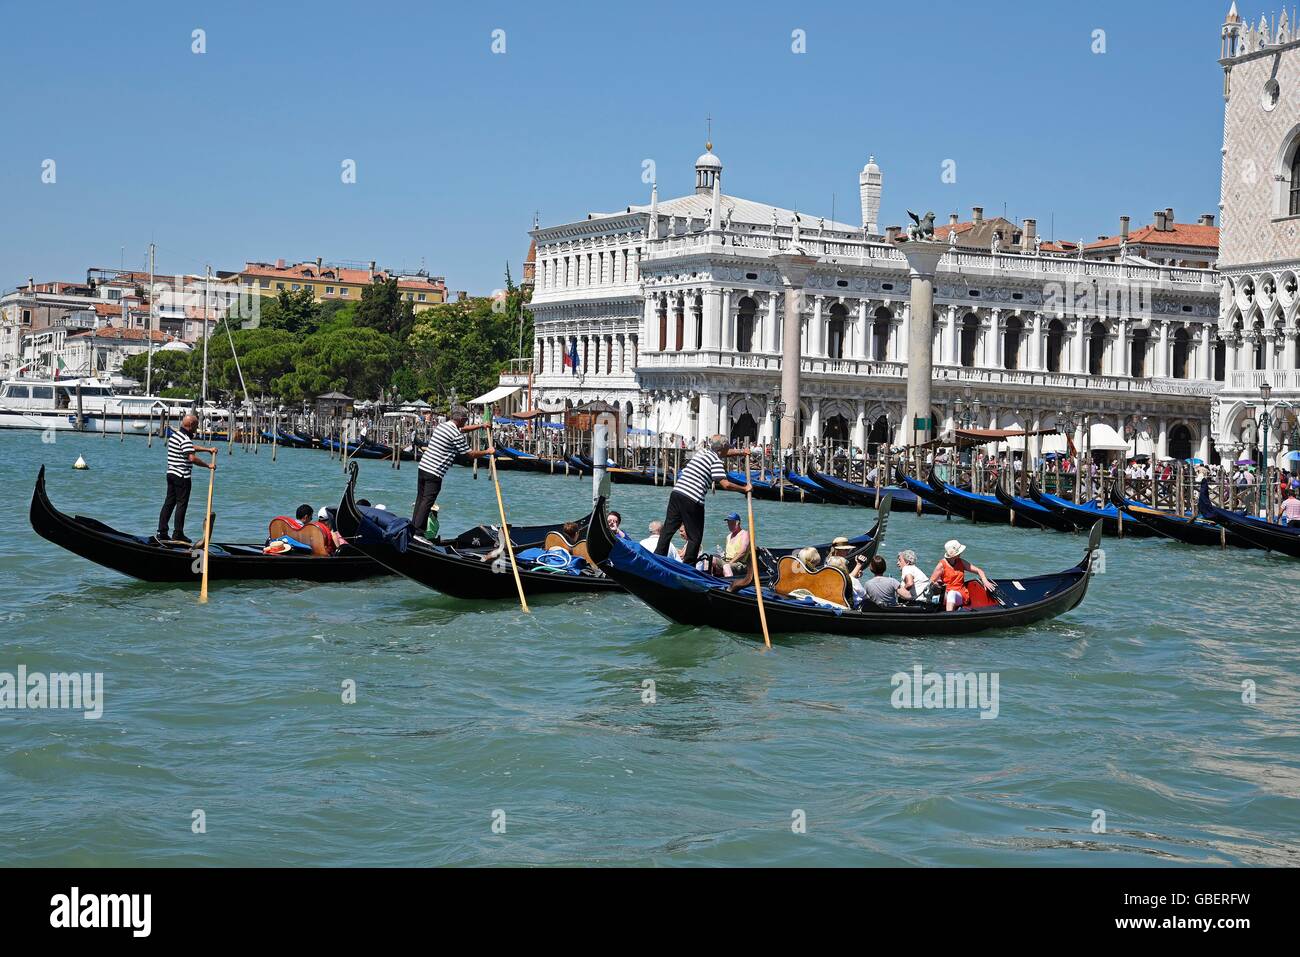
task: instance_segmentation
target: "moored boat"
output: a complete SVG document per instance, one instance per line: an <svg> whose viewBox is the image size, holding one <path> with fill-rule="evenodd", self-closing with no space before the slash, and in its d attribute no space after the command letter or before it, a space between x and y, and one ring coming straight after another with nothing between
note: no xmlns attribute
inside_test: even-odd
<svg viewBox="0 0 1300 957"><path fill-rule="evenodd" d="M1229 534L1254 547L1278 552L1293 557L1300 557L1300 528L1279 524L1241 512L1221 508L1211 502L1208 489L1208 479L1202 479L1199 489L1197 507L1200 515L1223 527Z"/></svg>
<svg viewBox="0 0 1300 957"><path fill-rule="evenodd" d="M1161 536L1192 545L1215 547L1231 546L1245 548L1255 548L1253 544L1241 538L1223 526L1201 518L1194 514L1180 514L1152 508L1148 505L1125 498L1116 486L1111 488L1110 500L1124 515Z"/></svg>
<svg viewBox="0 0 1300 957"><path fill-rule="evenodd" d="M1074 503L1040 489L1035 480L1031 480L1029 488L1030 498L1048 510L1066 517L1077 530L1086 530L1099 520L1103 522L1103 532L1110 535L1140 537L1148 537L1159 533L1122 512L1113 503L1104 508L1094 503Z"/></svg>

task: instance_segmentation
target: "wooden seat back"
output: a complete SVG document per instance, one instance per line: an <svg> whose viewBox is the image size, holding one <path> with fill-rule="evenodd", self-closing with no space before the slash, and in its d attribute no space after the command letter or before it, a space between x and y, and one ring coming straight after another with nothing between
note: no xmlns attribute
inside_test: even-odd
<svg viewBox="0 0 1300 957"><path fill-rule="evenodd" d="M269 524L269 537L273 539L285 537L309 546L314 556L330 556L334 550L334 541L329 531L318 522L313 522L306 525L300 525L294 520L279 516Z"/></svg>
<svg viewBox="0 0 1300 957"><path fill-rule="evenodd" d="M549 531L544 539L543 548L546 550L557 548L572 552L574 545L565 538L561 533L554 531Z"/></svg>
<svg viewBox="0 0 1300 957"><path fill-rule="evenodd" d="M846 597L849 581L844 572L840 568L825 566L812 573L800 562L792 556L785 556L780 559L778 566L778 576L774 588L779 595L789 595L799 589L804 589L818 598L845 607L850 607Z"/></svg>

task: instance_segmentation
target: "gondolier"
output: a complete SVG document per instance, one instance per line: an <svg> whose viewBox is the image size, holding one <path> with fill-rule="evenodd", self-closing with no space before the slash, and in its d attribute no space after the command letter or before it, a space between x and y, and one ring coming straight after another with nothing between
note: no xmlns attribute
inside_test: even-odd
<svg viewBox="0 0 1300 957"><path fill-rule="evenodd" d="M490 441L487 449L470 451L464 435L488 427L487 422L467 426L468 412L464 407L454 407L447 419L432 430L418 466L417 498L411 520L416 534L423 535L427 527L430 512L440 492L443 480L459 453L473 459L494 454Z"/></svg>
<svg viewBox="0 0 1300 957"><path fill-rule="evenodd" d="M157 538L161 541L168 539L168 524L174 515L173 533L170 540L187 543L191 542L184 534L184 525L191 488L191 474L194 463L214 471L218 450L213 447L194 446L193 439L199 420L192 414L187 414L182 420L180 428L172 432L167 441L166 452L167 465L166 474L167 493L159 516ZM201 452L207 452L213 457L208 463L197 456Z"/></svg>
<svg viewBox="0 0 1300 957"><path fill-rule="evenodd" d="M742 485L729 480L721 458L743 456L745 451L728 449L726 439L721 435L712 435L683 468L670 495L666 515L655 553L666 556L678 529L685 526L687 542L682 554L682 562L693 564L697 558L704 534L705 516L704 499L715 483L727 490L745 493L753 488L748 481Z"/></svg>

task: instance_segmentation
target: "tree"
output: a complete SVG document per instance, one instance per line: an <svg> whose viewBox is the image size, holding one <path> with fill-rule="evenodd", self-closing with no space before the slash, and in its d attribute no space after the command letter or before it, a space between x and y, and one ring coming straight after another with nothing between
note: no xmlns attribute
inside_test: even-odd
<svg viewBox="0 0 1300 957"><path fill-rule="evenodd" d="M195 355L189 351L164 350L154 349L152 361L152 386L154 391L165 390L191 390L195 382L194 376L196 368ZM121 375L145 383L148 376L148 352L144 352L125 358Z"/></svg>
<svg viewBox="0 0 1300 957"><path fill-rule="evenodd" d="M358 326L371 328L404 340L416 322L413 304L401 296L396 277L385 280L377 279L362 290L362 296L355 313L355 321Z"/></svg>
<svg viewBox="0 0 1300 957"><path fill-rule="evenodd" d="M345 391L357 398L377 398L380 391L389 385L398 355L398 345L392 338L379 331L338 322L304 339L295 358L292 369L275 380L273 386L275 393L291 400L314 397L330 391Z"/></svg>
<svg viewBox="0 0 1300 957"><path fill-rule="evenodd" d="M320 325L322 317L322 311L319 304L315 302L311 289L298 290L280 290L275 298L263 297L261 302L259 327L263 328L284 330L292 334L308 335Z"/></svg>

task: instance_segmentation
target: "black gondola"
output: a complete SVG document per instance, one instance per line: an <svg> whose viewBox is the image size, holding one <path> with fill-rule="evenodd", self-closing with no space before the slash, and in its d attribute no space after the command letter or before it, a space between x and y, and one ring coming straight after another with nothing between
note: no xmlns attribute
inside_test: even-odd
<svg viewBox="0 0 1300 957"><path fill-rule="evenodd" d="M1062 515L1070 521L1077 530L1087 530L1097 521L1103 521L1103 532L1112 536L1148 537L1158 534L1155 530L1126 515L1112 504L1103 509L1093 504L1075 504L1061 497L1044 492L1038 486L1036 480L1031 480L1029 490L1030 498L1049 511Z"/></svg>
<svg viewBox="0 0 1300 957"><path fill-rule="evenodd" d="M900 469L897 476L900 485L947 513L962 517L977 523L996 524L1013 524L1017 526L1038 528L1051 527L1048 522L1055 521L1045 509L1034 504L1033 509L1017 509L1013 516L1011 508L993 496L978 494L959 489L944 482L932 469L929 474L927 482L921 482L908 476Z"/></svg>
<svg viewBox="0 0 1300 957"><path fill-rule="evenodd" d="M994 579L995 596L989 605L948 613L929 603L899 605L895 608L873 607L868 610L839 609L780 596L766 580L763 595L767 624L772 635L806 632L842 634L863 637L882 635L950 635L1026 625L1058 616L1079 605L1087 591L1091 558L1100 543L1100 525L1091 530L1084 559L1076 566L1055 574L1015 579ZM724 631L751 634L762 633L757 601L753 585L732 591L729 583L652 555L610 535L605 526L605 502L599 500L587 537L588 550L609 576L669 620L686 625L713 627Z"/></svg>
<svg viewBox="0 0 1300 957"><path fill-rule="evenodd" d="M1058 531L1072 533L1078 530L1074 522L1067 516L1049 509L1034 500L1013 495L1004 488L1000 480L994 487L994 496L1016 519L1011 523L1016 525L1024 514L1041 527L1054 529Z"/></svg>
<svg viewBox="0 0 1300 957"><path fill-rule="evenodd" d="M202 575L198 553L194 546L161 544L153 539L124 533L91 518L65 515L54 507L46 494L44 465L37 478L30 508L30 521L37 534L60 547L127 576L151 582L197 582ZM213 581L242 580L301 580L315 582L343 582L360 580L391 573L358 550L346 545L330 556L289 554L267 555L260 544L213 543L209 550L209 578Z"/></svg>
<svg viewBox="0 0 1300 957"><path fill-rule="evenodd" d="M1125 515L1162 536L1191 545L1214 547L1230 546L1245 548L1257 547L1220 525L1199 518L1194 515L1181 515L1153 508L1125 498L1116 487L1112 487L1110 494L1111 502Z"/></svg>
<svg viewBox="0 0 1300 957"><path fill-rule="evenodd" d="M849 497L854 504L877 507L877 490L873 487L864 486L818 471L810 471L810 477L820 485ZM943 514L942 508L921 499L912 492L899 486L882 486L878 493L881 500L887 495L892 496L891 503L892 510L898 512L917 512L917 502L921 503L920 512L931 514Z"/></svg>
<svg viewBox="0 0 1300 957"><path fill-rule="evenodd" d="M1300 557L1300 528L1273 523L1241 512L1231 511L1212 504L1208 490L1208 479L1201 479L1197 504L1199 514L1221 526L1230 534L1251 546L1281 553L1293 557Z"/></svg>

